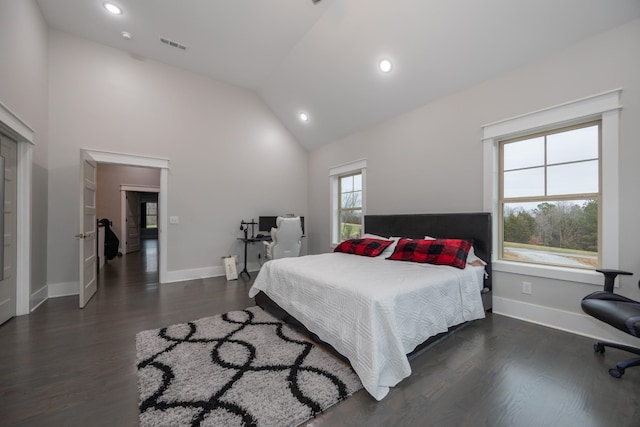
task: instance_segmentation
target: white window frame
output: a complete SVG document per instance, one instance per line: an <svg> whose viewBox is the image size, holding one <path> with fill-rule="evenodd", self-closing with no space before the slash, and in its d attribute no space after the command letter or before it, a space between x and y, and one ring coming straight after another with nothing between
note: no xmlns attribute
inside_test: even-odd
<svg viewBox="0 0 640 427"><path fill-rule="evenodd" d="M602 237L601 258L603 268L617 269L619 264L619 179L618 175L619 141L619 118L621 107L620 100L623 89L617 89L541 110L482 126L483 136L484 192L484 209L493 213L493 257L497 258L498 240L498 222L499 170L498 147L499 141L532 133L593 120L602 120L602 142L601 174L602 180L602 229L599 233ZM598 285L602 284L601 275L594 271L573 269L571 268L528 264L494 259L492 265L493 271L519 274Z"/></svg>
<svg viewBox="0 0 640 427"><path fill-rule="evenodd" d="M362 176L362 204L363 226L364 228L364 217L366 213L366 177L367 159L361 159L329 168L330 188L330 230L331 234L330 239L330 244L333 249L338 245L340 236L339 229L338 211L339 205L339 178L342 176L360 173Z"/></svg>

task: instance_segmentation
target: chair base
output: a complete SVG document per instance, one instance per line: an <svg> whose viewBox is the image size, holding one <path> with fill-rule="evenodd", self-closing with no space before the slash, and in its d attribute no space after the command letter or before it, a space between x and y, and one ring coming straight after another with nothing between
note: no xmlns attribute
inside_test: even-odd
<svg viewBox="0 0 640 427"><path fill-rule="evenodd" d="M627 368L636 366L640 366L640 357L637 357L629 359L617 363L616 367L609 369L609 373L612 377L617 378L621 378ZM594 346L594 351L598 353L604 353L606 347L614 348L622 350L627 351L634 354L640 355L640 348L637 348L625 345L614 343L606 342L602 342L598 341Z"/></svg>

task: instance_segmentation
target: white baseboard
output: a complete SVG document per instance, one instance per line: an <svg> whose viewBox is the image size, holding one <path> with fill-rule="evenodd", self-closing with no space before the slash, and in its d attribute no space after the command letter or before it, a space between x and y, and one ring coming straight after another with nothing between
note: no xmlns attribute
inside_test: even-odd
<svg viewBox="0 0 640 427"><path fill-rule="evenodd" d="M48 289L48 287L49 286L45 285L39 289L31 294L30 299L31 302L37 301L34 306L30 308L30 312L34 311L43 303L49 298Z"/></svg>
<svg viewBox="0 0 640 427"><path fill-rule="evenodd" d="M493 296L493 312L499 314L556 329L599 340L609 341L632 346L637 346L637 340L622 332L585 314L566 311L504 298Z"/></svg>
<svg viewBox="0 0 640 427"><path fill-rule="evenodd" d="M202 268L168 271L164 283L169 283L213 277L225 276L225 271L224 266L214 266L210 267L206 267ZM257 263L249 263L246 268L251 272L258 271L261 266ZM245 267L243 265L238 267L238 269Z"/></svg>
<svg viewBox="0 0 640 427"><path fill-rule="evenodd" d="M225 275L224 267L220 266L214 267L207 267L203 268L179 270L167 271L165 279L163 283L170 283L182 281L206 278L211 277L215 277Z"/></svg>
<svg viewBox="0 0 640 427"><path fill-rule="evenodd" d="M73 282L66 282L50 284L48 286L48 297L50 298L66 296L75 295L79 295L79 281Z"/></svg>

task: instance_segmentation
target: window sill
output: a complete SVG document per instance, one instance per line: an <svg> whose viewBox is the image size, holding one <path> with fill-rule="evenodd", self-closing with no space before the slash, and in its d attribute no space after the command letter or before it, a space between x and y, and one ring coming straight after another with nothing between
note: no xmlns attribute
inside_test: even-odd
<svg viewBox="0 0 640 427"><path fill-rule="evenodd" d="M517 274L545 278L558 280L575 282L579 283L596 285L602 287L604 282L603 275L593 270L579 270L570 268L536 265L532 265L514 262L504 261L494 261L492 264L492 271Z"/></svg>

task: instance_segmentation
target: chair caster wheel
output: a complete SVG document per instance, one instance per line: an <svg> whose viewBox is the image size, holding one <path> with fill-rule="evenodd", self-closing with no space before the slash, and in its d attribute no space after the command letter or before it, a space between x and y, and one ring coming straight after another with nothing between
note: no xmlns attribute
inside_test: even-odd
<svg viewBox="0 0 640 427"><path fill-rule="evenodd" d="M621 368L611 368L610 370L609 368L609 373L612 377L617 378L621 378L625 371L625 369Z"/></svg>
<svg viewBox="0 0 640 427"><path fill-rule="evenodd" d="M595 343L593 347L594 348L594 352L598 353L602 353L602 355L605 351L605 346L600 343Z"/></svg>

